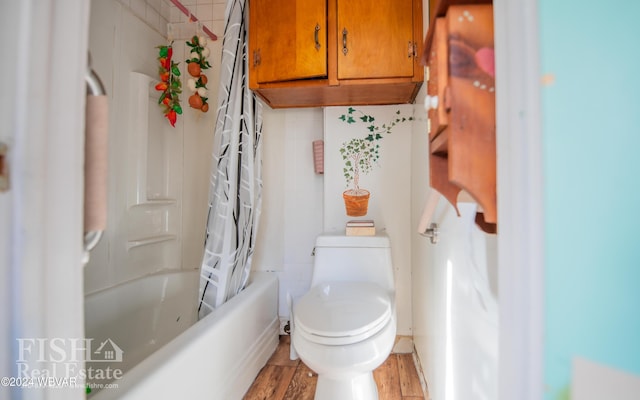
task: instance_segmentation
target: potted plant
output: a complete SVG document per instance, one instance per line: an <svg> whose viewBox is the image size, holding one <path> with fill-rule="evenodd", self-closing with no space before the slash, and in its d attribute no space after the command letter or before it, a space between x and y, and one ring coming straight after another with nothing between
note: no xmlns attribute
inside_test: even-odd
<svg viewBox="0 0 640 400"><path fill-rule="evenodd" d="M393 127L399 123L413 120L413 117L401 117L400 111L396 111L396 116L390 123L379 126L375 124L375 118L349 106L346 114L342 114L339 119L349 124L364 123L368 132L364 138L354 138L343 143L339 149L344 163L343 172L348 189L343 192L343 198L345 202L347 216L363 216L367 214L370 192L359 185L360 174L369 174L380 158L380 140L387 134L391 134Z"/></svg>

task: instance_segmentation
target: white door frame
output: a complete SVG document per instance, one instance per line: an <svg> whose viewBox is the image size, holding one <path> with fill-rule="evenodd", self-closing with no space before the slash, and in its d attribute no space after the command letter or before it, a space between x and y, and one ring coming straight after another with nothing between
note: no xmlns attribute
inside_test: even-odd
<svg viewBox="0 0 640 400"><path fill-rule="evenodd" d="M542 146L538 12L538 0L494 0L494 11L497 89L496 93L497 131L498 210L499 220L498 248L500 325L499 332L499 400L541 400L544 394L543 385L544 264L544 230Z"/></svg>
<svg viewBox="0 0 640 400"><path fill-rule="evenodd" d="M0 193L0 289L2 296L0 303L0 338L4 356L0 365L1 376L18 377L19 338L60 338L65 341L84 338L82 248L84 136L85 72L87 58L89 0L21 0L2 3L0 15L0 31L4 40L2 69L0 75L7 86L3 86L0 108L0 118L3 128L0 132L0 140L8 144L11 186L8 192ZM23 391L1 386L0 398L33 399L81 399L85 397L83 387L52 388L48 387ZM25 355L29 369L51 370L55 360L39 360L38 350ZM69 367L83 368L85 361L81 360Z"/></svg>

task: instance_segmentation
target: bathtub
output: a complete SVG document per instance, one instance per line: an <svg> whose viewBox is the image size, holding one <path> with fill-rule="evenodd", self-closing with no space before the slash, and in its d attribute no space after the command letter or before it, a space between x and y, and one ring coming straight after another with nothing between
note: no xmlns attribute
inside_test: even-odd
<svg viewBox="0 0 640 400"><path fill-rule="evenodd" d="M199 275L198 271L160 273L85 296L85 336L89 340L85 372L91 393L87 396L93 400L114 399L158 399L199 398L228 400L241 399L278 344L279 325L278 314L278 284L275 274L266 272L254 272L246 289L203 319L198 322L196 309Z"/></svg>

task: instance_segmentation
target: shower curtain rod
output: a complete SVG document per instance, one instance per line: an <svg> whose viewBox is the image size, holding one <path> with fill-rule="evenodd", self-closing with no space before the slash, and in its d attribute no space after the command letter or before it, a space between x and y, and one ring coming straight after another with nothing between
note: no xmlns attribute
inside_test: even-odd
<svg viewBox="0 0 640 400"><path fill-rule="evenodd" d="M193 14L178 0L170 0L182 13L188 17L190 21L196 22L198 21L197 17ZM202 25L202 29L211 39L211 40L215 41L217 40L217 36L204 25Z"/></svg>

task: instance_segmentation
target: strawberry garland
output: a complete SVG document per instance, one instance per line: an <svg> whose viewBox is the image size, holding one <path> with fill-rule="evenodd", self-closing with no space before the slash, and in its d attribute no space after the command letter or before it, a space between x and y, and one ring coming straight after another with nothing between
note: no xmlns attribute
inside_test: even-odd
<svg viewBox="0 0 640 400"><path fill-rule="evenodd" d="M181 91L180 71L178 67L178 63L172 61L172 56L173 52L171 44L166 46L156 46L159 50L158 60L160 64L159 69L159 74L161 82L156 85L155 89L162 92L159 98L158 102L164 109L163 113L174 128L178 114L182 114L182 110L180 103L179 95Z"/></svg>
<svg viewBox="0 0 640 400"><path fill-rule="evenodd" d="M187 80L187 85L192 94L189 98L189 104L192 108L207 112L209 108L207 101L208 90L206 86L208 79L202 72L207 69L212 68L207 59L209 55L209 50L206 46L208 40L203 36L193 36L191 42L187 41L186 43L191 49L190 57L186 60L188 73L193 77Z"/></svg>

